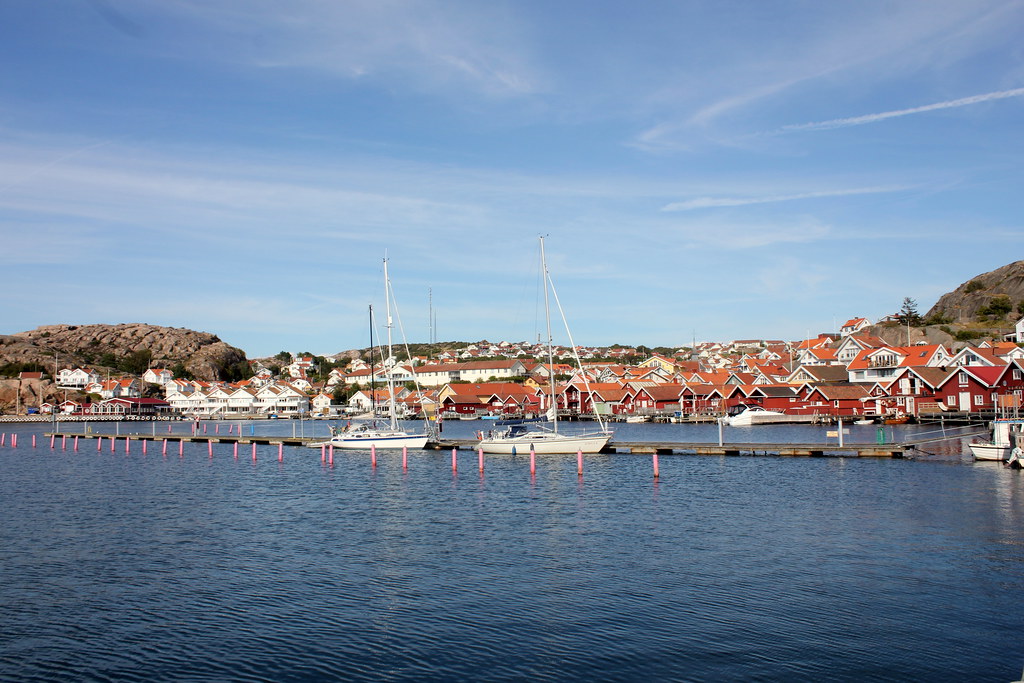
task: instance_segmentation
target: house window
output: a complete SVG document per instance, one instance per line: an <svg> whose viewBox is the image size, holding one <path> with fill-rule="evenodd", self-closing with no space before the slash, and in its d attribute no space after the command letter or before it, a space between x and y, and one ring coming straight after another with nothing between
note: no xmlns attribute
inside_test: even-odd
<svg viewBox="0 0 1024 683"><path fill-rule="evenodd" d="M1012 375L1013 379L1016 380L1020 380L1022 375L1021 374L1021 370L1019 369L1014 369Z"/></svg>
<svg viewBox="0 0 1024 683"><path fill-rule="evenodd" d="M968 375L964 372L959 372L958 375L958 381L959 385L964 386L968 384Z"/></svg>
<svg viewBox="0 0 1024 683"><path fill-rule="evenodd" d="M984 395L978 394L974 396L974 403L976 406L980 406L984 404Z"/></svg>

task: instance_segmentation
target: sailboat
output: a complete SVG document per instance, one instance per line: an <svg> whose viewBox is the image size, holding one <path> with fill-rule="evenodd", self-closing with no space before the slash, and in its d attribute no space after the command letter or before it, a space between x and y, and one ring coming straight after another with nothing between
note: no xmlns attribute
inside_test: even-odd
<svg viewBox="0 0 1024 683"><path fill-rule="evenodd" d="M352 423L344 428L331 428L332 437L328 440L308 444L313 447L320 447L324 444L344 449L389 449L406 448L423 449L431 435L410 433L398 428L393 372L395 363L393 358L391 301L393 294L388 273L388 260L384 258L384 272L386 303L387 357L382 364L387 379L389 423L385 424L375 419L369 422ZM376 417L376 399L373 384L373 309L370 305L371 397L374 408L373 413Z"/></svg>
<svg viewBox="0 0 1024 683"><path fill-rule="evenodd" d="M613 435L598 415L599 431L568 434L559 431L555 375L553 371L548 373L550 405L548 416L551 426L547 428L534 423L511 423L503 430L480 435L478 446L484 453L501 454L524 454L532 450L538 454L599 453L604 449ZM556 304L558 300L547 266L543 235L540 239L540 252L542 276L544 280L544 297L547 334L548 368L554 368L549 296L554 293ZM569 332L570 344L575 348ZM579 367L580 362L577 354L576 362Z"/></svg>

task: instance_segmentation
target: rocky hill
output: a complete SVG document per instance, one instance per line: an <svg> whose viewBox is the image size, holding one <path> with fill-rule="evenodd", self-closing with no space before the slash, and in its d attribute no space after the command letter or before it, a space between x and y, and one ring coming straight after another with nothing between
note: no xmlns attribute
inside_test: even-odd
<svg viewBox="0 0 1024 683"><path fill-rule="evenodd" d="M992 271L979 275L962 284L953 291L942 296L924 317L932 319L942 318L950 322L969 322L986 320L996 324L1014 322L1024 315L1024 261L1017 261Z"/></svg>
<svg viewBox="0 0 1024 683"><path fill-rule="evenodd" d="M40 364L52 375L55 361L58 367L90 366L98 369L123 370L140 374L148 367L172 367L179 365L196 378L205 380L230 379L243 375L247 360L244 352L221 341L216 335L185 329L135 323L114 325L47 325L30 331L0 336L0 366Z"/></svg>

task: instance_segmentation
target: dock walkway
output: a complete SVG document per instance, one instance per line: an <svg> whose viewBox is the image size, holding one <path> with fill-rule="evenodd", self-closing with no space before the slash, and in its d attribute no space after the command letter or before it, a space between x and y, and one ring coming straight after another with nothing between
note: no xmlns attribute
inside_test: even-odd
<svg viewBox="0 0 1024 683"><path fill-rule="evenodd" d="M650 454L668 455L681 454L720 456L793 456L816 457L831 455L851 457L873 457L902 458L920 444L916 442L881 444L856 443L840 445L836 443L745 443L682 442L615 441L608 444L602 452L606 454L620 453L641 455ZM256 445L303 446L324 442L323 438L288 436L225 435L129 434L116 434L49 432L45 437L91 440L96 438L138 441L159 441ZM470 439L445 439L427 443L425 450L475 450L478 441Z"/></svg>

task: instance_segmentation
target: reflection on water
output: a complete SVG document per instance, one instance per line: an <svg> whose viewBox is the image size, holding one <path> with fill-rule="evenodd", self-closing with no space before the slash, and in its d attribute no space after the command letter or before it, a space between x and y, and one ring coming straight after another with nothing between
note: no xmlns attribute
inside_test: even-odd
<svg viewBox="0 0 1024 683"><path fill-rule="evenodd" d="M212 460L201 443L161 456L158 449L54 451L42 438L34 451L23 435L18 449L0 448L0 490L5 514L0 539L0 671L7 680L207 680L412 679L789 680L1013 680L1024 662L1024 618L1016 608L1024 583L1024 475L992 463L972 463L934 446L914 462L885 459L661 456L661 480L653 481L650 457L624 455L587 456L583 478L576 476L576 456L544 456L531 478L528 457L490 456L482 476L470 456L452 473L450 453L414 453L403 473L400 453L381 453L374 469L366 452L336 453L334 469L323 465L318 450L287 447L279 464L276 447L261 446L256 463L219 444ZM699 427L692 425L616 425L633 429ZM257 426L289 434L293 424Z"/></svg>

